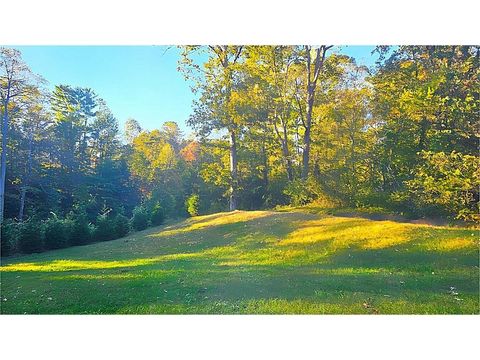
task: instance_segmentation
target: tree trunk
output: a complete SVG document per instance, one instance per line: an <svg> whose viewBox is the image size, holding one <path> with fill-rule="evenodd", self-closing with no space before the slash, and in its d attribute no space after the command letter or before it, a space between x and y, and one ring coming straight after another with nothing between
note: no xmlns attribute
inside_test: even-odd
<svg viewBox="0 0 480 360"><path fill-rule="evenodd" d="M302 158L303 162L302 171L302 180L307 180L309 172L310 149L311 139L311 128L312 116L314 100L314 94L315 88L309 85L308 91L308 95L306 116L306 120L304 138L304 144Z"/></svg>
<svg viewBox="0 0 480 360"><path fill-rule="evenodd" d="M309 167L310 149L310 128L305 129L304 142L304 147L302 156L303 160L302 175L302 180L307 180L309 171Z"/></svg>
<svg viewBox="0 0 480 360"><path fill-rule="evenodd" d="M314 161L313 172L313 176L318 180L320 180L321 175L320 170L319 163L318 165L318 160L316 160Z"/></svg>
<svg viewBox="0 0 480 360"><path fill-rule="evenodd" d="M426 146L428 121L425 117L421 119L420 126L420 134L419 138L418 147L419 151L421 151L425 150Z"/></svg>
<svg viewBox="0 0 480 360"><path fill-rule="evenodd" d="M230 130L230 172L231 176L230 191L230 199L229 206L231 212L237 209L237 200L238 178L238 167L237 152L236 135L234 130Z"/></svg>
<svg viewBox="0 0 480 360"><path fill-rule="evenodd" d="M277 127L275 122L273 122L273 126L276 134L278 138L279 144L281 145L282 155L287 173L287 177L289 181L293 181L293 169L289 151L288 142L288 136L286 123L281 119L282 125L282 132L279 131Z"/></svg>
<svg viewBox="0 0 480 360"><path fill-rule="evenodd" d="M25 205L25 201L27 189L26 186L22 186L21 190L20 203L18 218L18 221L20 222L24 221L23 220Z"/></svg>
<svg viewBox="0 0 480 360"><path fill-rule="evenodd" d="M269 184L268 173L269 172L268 165L268 158L266 149L265 144L265 140L263 140L262 145L262 159L263 167L262 171L263 181L265 189L267 188Z"/></svg>
<svg viewBox="0 0 480 360"><path fill-rule="evenodd" d="M324 63L326 51L333 46L329 46L323 45L316 50L315 61L312 63L312 59L310 54L311 46L305 46L307 71L307 95L306 114L304 124L305 129L303 154L302 179L307 180L309 172L310 150L312 117L316 87L319 75ZM314 67L312 75L311 71L312 64Z"/></svg>
<svg viewBox="0 0 480 360"><path fill-rule="evenodd" d="M286 122L282 120L283 124L283 131L282 148L286 164L287 172L287 176L289 181L293 181L293 170L290 156L289 152L288 141L288 136L287 131Z"/></svg>
<svg viewBox="0 0 480 360"><path fill-rule="evenodd" d="M287 177L289 181L293 181L293 171L292 164L289 153L288 143L286 143L283 139L282 142L282 150L284 159L287 172Z"/></svg>
<svg viewBox="0 0 480 360"><path fill-rule="evenodd" d="M0 225L3 224L4 212L5 193L6 171L7 148L8 126L8 100L4 105L4 115L2 121L2 148L0 168Z"/></svg>
<svg viewBox="0 0 480 360"><path fill-rule="evenodd" d="M33 130L29 137L29 146L28 150L27 165L23 181L22 179L22 184L20 200L20 205L19 210L18 219L21 223L23 221L25 206L25 201L28 187L30 182L30 178L32 170L32 163L31 165L32 159L33 137Z"/></svg>
<svg viewBox="0 0 480 360"><path fill-rule="evenodd" d="M262 157L263 171L262 171L264 187L266 192L269 184L269 180L268 173L269 175L268 157L268 153L266 145L267 141L267 136L268 130L266 121L262 121L262 130L263 130L261 139L262 143L261 150Z"/></svg>

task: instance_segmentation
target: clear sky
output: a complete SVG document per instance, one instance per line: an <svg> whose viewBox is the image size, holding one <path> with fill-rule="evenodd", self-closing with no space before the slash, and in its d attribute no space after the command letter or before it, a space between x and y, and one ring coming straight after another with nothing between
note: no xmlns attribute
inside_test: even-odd
<svg viewBox="0 0 480 360"><path fill-rule="evenodd" d="M46 79L51 87L61 84L91 88L105 100L122 127L128 116L138 120L143 128L148 129L158 128L166 121L176 121L185 132L191 132L184 123L191 112L192 101L194 97L188 84L177 70L179 51L176 47L153 46L16 46L22 53L23 58L33 71ZM374 46L343 46L334 50L356 58L357 63L372 66L377 57L370 54Z"/></svg>

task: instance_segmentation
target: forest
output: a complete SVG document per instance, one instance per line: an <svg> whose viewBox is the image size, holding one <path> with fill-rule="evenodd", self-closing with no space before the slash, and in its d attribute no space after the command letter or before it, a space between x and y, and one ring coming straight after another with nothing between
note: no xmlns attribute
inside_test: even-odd
<svg viewBox="0 0 480 360"><path fill-rule="evenodd" d="M354 58L334 52L335 46L216 46L181 46L178 68L196 96L187 124L192 131L186 135L177 123L160 119L156 130L143 130L138 119L118 119L95 89L59 84L49 87L48 80L32 71L18 50L5 47L0 48L0 84L2 131L0 190L1 255L29 253L121 238L131 232L162 224L168 220L235 210L261 210L317 204L322 207L360 209L400 215L408 219L436 218L449 222L478 223L480 175L478 157L480 106L480 46L379 46L374 49L379 59L373 67L358 65Z"/></svg>

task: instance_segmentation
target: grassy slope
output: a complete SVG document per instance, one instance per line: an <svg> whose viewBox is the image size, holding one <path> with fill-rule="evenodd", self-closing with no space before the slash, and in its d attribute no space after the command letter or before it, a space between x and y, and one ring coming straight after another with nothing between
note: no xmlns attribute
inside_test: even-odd
<svg viewBox="0 0 480 360"><path fill-rule="evenodd" d="M9 259L1 267L1 313L335 313L339 314L350 313L479 313L479 259L477 230L441 227L323 215L316 211L297 210L286 212L272 212L266 211L223 213L193 218L177 224L149 229L118 240Z"/></svg>

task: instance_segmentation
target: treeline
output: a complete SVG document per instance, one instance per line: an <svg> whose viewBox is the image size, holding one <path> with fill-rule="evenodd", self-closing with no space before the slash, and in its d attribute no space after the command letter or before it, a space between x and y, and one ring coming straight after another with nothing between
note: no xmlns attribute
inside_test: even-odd
<svg viewBox="0 0 480 360"><path fill-rule="evenodd" d="M133 226L136 230L163 222L164 218L238 209L270 208L286 204L301 205L314 201L326 201L352 207L377 207L414 217L437 216L478 221L480 175L478 165L480 69L480 48L475 46L420 46L378 47L379 60L372 69L357 65L354 59L338 54L329 46L182 46L179 67L198 97L188 122L196 134L186 137L175 122L167 122L152 131L144 131L135 119L127 120L122 140L117 120L105 102L91 89L59 85L51 92L45 89L44 81L32 73L17 50L2 48L0 78L2 129L1 214L3 251L35 251L50 247L51 238L60 238L60 246L110 239L114 234L123 235ZM22 245L34 236L37 247L29 250ZM83 235L77 237L75 229L83 229Z"/></svg>
<svg viewBox="0 0 480 360"><path fill-rule="evenodd" d="M375 48L380 58L371 69L356 64L354 59L334 53L330 46L191 46L183 48L180 68L199 96L189 122L206 144L215 144L208 139L211 134L224 135L223 148L217 143L223 162L205 165L202 171L216 167L209 180L221 185L229 197L230 209L269 206L285 203L299 205L321 199L325 199L353 207L372 206L414 217L431 216L449 217L471 221L478 220L480 175L478 164L480 93L480 46L382 46ZM194 61L206 57L207 61L202 64Z"/></svg>
<svg viewBox="0 0 480 360"><path fill-rule="evenodd" d="M148 226L162 223L166 213L159 204L147 201L142 195L139 182L131 175L130 165L132 153L132 145L121 140L118 122L105 102L91 89L60 85L54 87L53 91L48 91L42 78L32 73L27 64L22 61L20 52L12 49L1 48L1 75L0 79L2 127L2 144L1 233L2 255L18 252L31 252L114 239L125 235L130 229L141 230Z"/></svg>

